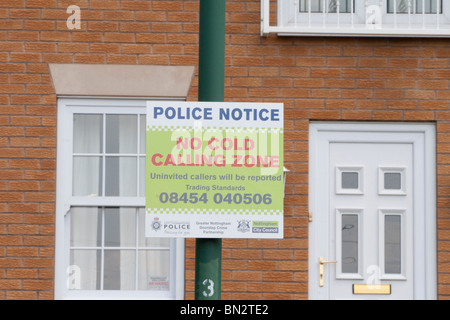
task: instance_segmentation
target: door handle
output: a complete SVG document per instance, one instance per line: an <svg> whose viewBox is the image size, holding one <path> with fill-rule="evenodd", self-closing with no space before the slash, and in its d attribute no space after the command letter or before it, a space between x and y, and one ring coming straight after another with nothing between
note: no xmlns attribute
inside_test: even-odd
<svg viewBox="0 0 450 320"><path fill-rule="evenodd" d="M319 257L319 286L322 287L324 286L324 265L330 263L337 263L337 261L336 260L326 261L323 257Z"/></svg>

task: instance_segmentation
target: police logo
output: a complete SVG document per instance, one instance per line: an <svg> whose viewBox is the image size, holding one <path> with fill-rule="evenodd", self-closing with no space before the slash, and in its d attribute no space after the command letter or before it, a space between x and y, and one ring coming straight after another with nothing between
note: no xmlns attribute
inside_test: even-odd
<svg viewBox="0 0 450 320"><path fill-rule="evenodd" d="M156 231L160 229L161 227L161 222L160 222L158 217L155 217L152 223L151 222L152 229Z"/></svg>

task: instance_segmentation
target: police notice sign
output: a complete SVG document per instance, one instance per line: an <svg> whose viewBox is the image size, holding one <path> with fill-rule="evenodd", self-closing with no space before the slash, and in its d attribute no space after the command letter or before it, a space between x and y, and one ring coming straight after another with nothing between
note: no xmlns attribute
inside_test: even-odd
<svg viewBox="0 0 450 320"><path fill-rule="evenodd" d="M172 101L152 101L147 103L146 208L146 237L236 238L283 238L283 105L274 103L179 102Z"/></svg>

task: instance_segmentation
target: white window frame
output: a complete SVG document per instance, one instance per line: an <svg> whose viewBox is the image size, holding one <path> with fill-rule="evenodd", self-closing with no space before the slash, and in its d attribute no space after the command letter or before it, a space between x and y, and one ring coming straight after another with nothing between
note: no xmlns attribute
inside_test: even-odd
<svg viewBox="0 0 450 320"><path fill-rule="evenodd" d="M300 12L299 8L300 0L277 0L277 22L270 22L271 9L275 8L270 6L270 0L261 0L261 36L274 33L280 36L365 36L388 37L450 37L450 5L449 1L443 1L442 13L430 14L415 13L410 10L406 13L387 13L387 0L356 0L354 4L354 13ZM321 0L328 4L328 0ZM413 4L414 0L408 0Z"/></svg>
<svg viewBox="0 0 450 320"><path fill-rule="evenodd" d="M55 299L153 299L163 300L184 299L184 280L185 244L184 239L171 239L170 252L170 274L169 291L146 291L138 290L134 291L118 290L68 290L69 275L70 207L75 206L116 207L145 207L145 197L72 197L72 168L73 114L78 113L106 113L129 114L146 114L146 99L88 98L69 98L58 98L57 149L57 177L55 251Z"/></svg>

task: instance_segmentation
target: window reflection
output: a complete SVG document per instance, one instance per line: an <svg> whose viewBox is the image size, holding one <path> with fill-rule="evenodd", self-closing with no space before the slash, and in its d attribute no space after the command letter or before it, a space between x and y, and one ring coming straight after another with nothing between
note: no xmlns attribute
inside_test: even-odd
<svg viewBox="0 0 450 320"><path fill-rule="evenodd" d="M342 236L341 234L342 242L342 273L358 273L358 215L354 214L343 214L341 220L342 218Z"/></svg>

